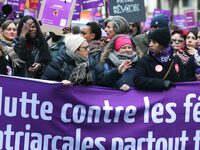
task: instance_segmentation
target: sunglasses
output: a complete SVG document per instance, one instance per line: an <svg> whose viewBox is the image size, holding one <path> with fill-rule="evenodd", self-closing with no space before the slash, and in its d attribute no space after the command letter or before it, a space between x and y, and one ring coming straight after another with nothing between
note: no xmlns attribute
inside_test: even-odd
<svg viewBox="0 0 200 150"><path fill-rule="evenodd" d="M170 40L173 42L171 43L178 43L176 42L180 43L183 43L185 41L180 39L179 40L175 39Z"/></svg>

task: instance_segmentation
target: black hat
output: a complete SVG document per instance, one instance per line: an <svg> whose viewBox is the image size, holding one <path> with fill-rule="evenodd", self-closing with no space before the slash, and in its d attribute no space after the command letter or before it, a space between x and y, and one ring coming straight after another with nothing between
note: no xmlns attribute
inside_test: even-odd
<svg viewBox="0 0 200 150"><path fill-rule="evenodd" d="M160 28L154 31L150 34L150 39L157 41L159 44L165 46L163 47L167 47L168 46L171 39L171 37L170 33L169 28Z"/></svg>
<svg viewBox="0 0 200 150"><path fill-rule="evenodd" d="M158 15L154 17L153 18L151 22L151 25L149 26L154 27L160 27L158 28L168 27L168 21L169 23L168 17L162 14L160 15Z"/></svg>
<svg viewBox="0 0 200 150"><path fill-rule="evenodd" d="M12 12L13 10L12 5L8 4L4 4L6 5L3 5L1 9L3 13L7 16L9 16Z"/></svg>

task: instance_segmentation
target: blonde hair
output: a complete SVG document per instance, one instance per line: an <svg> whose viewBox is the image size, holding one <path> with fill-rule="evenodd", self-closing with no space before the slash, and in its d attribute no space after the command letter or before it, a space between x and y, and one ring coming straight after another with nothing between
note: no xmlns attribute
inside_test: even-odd
<svg viewBox="0 0 200 150"><path fill-rule="evenodd" d="M140 59L143 55L143 54L142 52L135 43L133 39L128 35L124 34L121 34L117 35L114 37L112 39L106 46L102 53L100 58L100 62L101 64L105 63L106 59L108 59L108 56L110 52L114 50L115 44L116 39L120 36L129 36L131 40L133 47L133 51L135 51L139 57Z"/></svg>

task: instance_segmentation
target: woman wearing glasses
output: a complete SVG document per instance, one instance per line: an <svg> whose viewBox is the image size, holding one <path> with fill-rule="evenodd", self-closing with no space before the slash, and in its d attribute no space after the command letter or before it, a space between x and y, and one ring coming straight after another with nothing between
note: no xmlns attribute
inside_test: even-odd
<svg viewBox="0 0 200 150"><path fill-rule="evenodd" d="M188 60L189 60L189 56L186 54L185 49L185 36L182 30L174 30L171 34L171 39L172 45L175 51L175 53L181 60L183 64L187 64Z"/></svg>
<svg viewBox="0 0 200 150"><path fill-rule="evenodd" d="M41 78L44 79L48 80L61 81L65 84L75 83L76 84L82 84L91 85L95 84L95 79L94 68L93 66L94 64L92 60L89 60L89 53L88 44L84 38L79 34L75 35L71 34L66 34L65 38L64 39L65 45L59 49L58 54L53 59L47 67L44 72Z"/></svg>

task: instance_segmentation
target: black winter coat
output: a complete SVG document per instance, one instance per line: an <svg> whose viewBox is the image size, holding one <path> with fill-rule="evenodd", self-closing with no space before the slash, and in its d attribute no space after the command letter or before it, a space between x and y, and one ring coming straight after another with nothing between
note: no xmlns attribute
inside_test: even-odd
<svg viewBox="0 0 200 150"><path fill-rule="evenodd" d="M20 59L26 62L22 67L18 68L18 69L15 74L17 76L27 77L36 78L40 78L40 77L43 72L43 70L48 63L49 63L51 59L50 54L50 50L49 52L48 45L46 49L42 49L44 48L44 44L48 44L47 43L43 43L37 39L35 39L32 43L31 47L28 47L27 43L27 39L23 38L17 37L15 41L14 49ZM28 68L34 63L40 63L42 66L41 70L40 70L34 74L31 74L28 70Z"/></svg>
<svg viewBox="0 0 200 150"><path fill-rule="evenodd" d="M192 69L187 69L189 70L185 71L185 68L182 63L179 57L177 56L171 56L166 64L162 64L152 56L148 54L148 55L145 56L139 61L134 69L135 76L133 82L135 87L139 89L150 90L163 90L165 89L164 82L163 78L167 72L173 60L174 60L173 64L169 73L165 80L169 80L172 82L180 82L187 81L192 78L194 78L190 76L194 76L193 71ZM193 64L189 64L192 66L193 66Z"/></svg>
<svg viewBox="0 0 200 150"><path fill-rule="evenodd" d="M7 67L6 69L7 63L5 59L4 56L0 56L0 74L7 75Z"/></svg>

